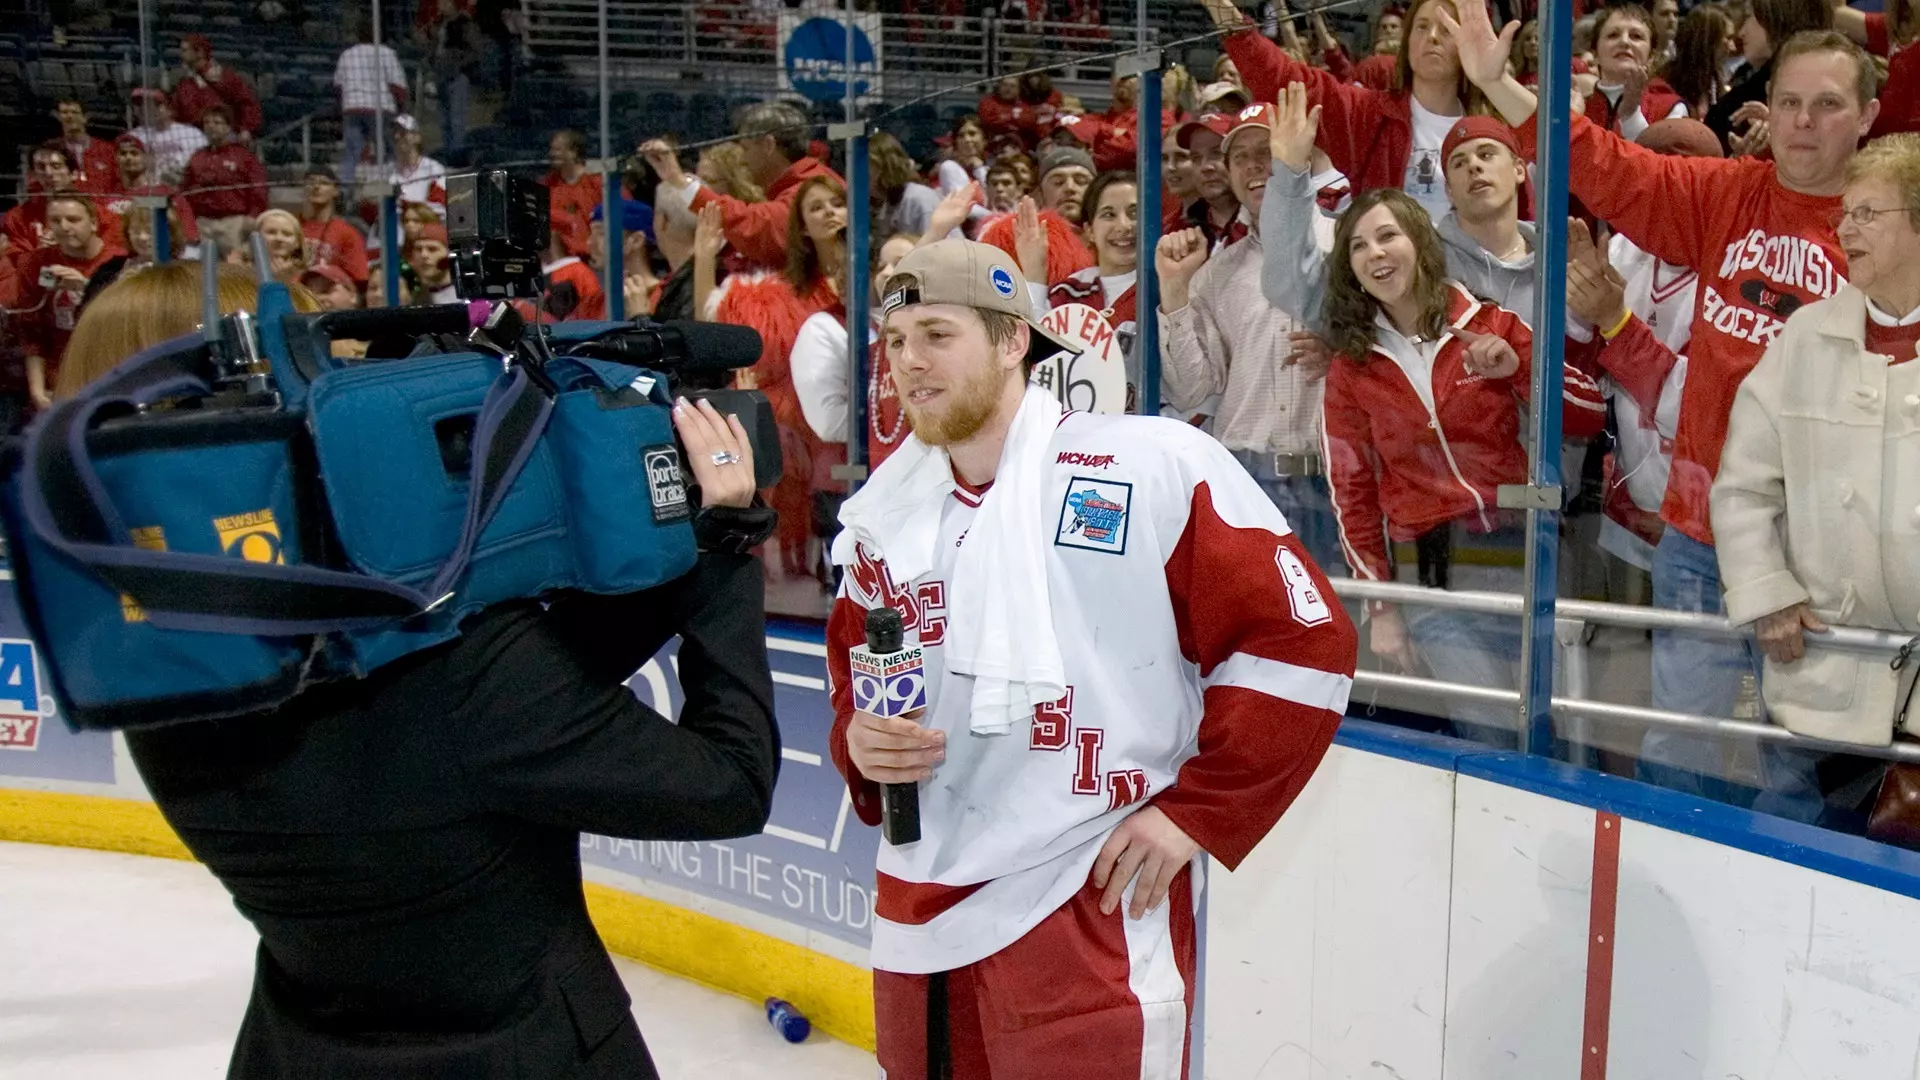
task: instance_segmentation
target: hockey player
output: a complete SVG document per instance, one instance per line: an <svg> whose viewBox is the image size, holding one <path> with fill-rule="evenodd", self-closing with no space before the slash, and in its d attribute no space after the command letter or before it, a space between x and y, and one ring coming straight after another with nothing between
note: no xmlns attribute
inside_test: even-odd
<svg viewBox="0 0 1920 1080"><path fill-rule="evenodd" d="M847 569L828 629L835 721L830 746L863 822L880 821L880 783L918 783L922 839L880 849L872 951L879 1065L894 1080L944 1074L958 1080L1183 1078L1194 975L1195 857L1203 850L1232 870L1262 838L1303 787L1327 748L1348 699L1357 643L1354 628L1286 520L1221 444L1177 420L1062 412L1050 394L1027 386L1028 367L1067 346L1034 323L1026 283L1013 259L992 246L946 239L903 258L883 290L883 344L914 433L845 507L833 558ZM929 709L916 722L853 711L847 655L862 640L866 609L893 606L924 653Z"/></svg>

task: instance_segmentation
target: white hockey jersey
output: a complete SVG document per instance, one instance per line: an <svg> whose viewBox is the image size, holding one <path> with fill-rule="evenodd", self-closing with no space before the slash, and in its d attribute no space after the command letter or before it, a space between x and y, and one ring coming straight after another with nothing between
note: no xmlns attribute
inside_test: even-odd
<svg viewBox="0 0 1920 1080"><path fill-rule="evenodd" d="M1346 706L1356 654L1355 629L1282 515L1221 445L1188 425L1158 418L1070 413L1059 423L1047 451L1053 461L1044 510L1050 531L1049 586L1054 625L1069 686L1065 696L1006 737L970 734L971 678L946 671L944 654L951 573L985 490L958 485L943 511L935 566L912 582L893 579L884 552L860 547L828 623L828 657L836 719L830 746L863 822L880 821L879 787L859 776L848 760L845 731L852 714L847 652L862 642L866 609L887 604L902 612L909 638L924 647L930 710L921 723L947 733L946 759L920 788L922 840L902 847L881 845L871 961L876 969L907 973L949 970L978 961L1013 943L1082 888L1104 840L1126 815L1151 802L1231 870L1266 833L1300 790L1326 750Z"/></svg>

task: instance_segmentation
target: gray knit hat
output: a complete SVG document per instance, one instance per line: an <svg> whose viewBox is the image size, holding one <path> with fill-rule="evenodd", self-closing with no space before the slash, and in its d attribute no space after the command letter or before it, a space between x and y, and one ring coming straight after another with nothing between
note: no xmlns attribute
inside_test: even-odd
<svg viewBox="0 0 1920 1080"><path fill-rule="evenodd" d="M1093 161L1087 151L1077 146L1056 145L1045 150L1039 158L1036 180L1043 180L1047 174L1060 168L1079 166L1092 174L1096 172Z"/></svg>

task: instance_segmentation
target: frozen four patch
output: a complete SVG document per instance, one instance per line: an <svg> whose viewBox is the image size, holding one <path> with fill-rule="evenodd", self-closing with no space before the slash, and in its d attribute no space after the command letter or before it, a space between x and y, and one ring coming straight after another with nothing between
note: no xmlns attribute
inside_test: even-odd
<svg viewBox="0 0 1920 1080"><path fill-rule="evenodd" d="M1056 545L1114 554L1124 554L1126 549L1132 484L1120 481L1075 476L1067 485L1056 533Z"/></svg>

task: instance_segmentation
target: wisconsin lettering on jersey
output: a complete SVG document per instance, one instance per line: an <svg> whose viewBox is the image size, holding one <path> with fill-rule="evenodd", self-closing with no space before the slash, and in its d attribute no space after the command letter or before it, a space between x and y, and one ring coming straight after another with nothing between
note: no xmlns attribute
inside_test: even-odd
<svg viewBox="0 0 1920 1080"><path fill-rule="evenodd" d="M1805 296L1821 300L1834 295L1846 280L1819 244L1797 235L1777 236L1755 227L1743 238L1728 245L1718 275L1718 281L1736 285L1737 296L1728 297L1712 284L1702 285L1701 315L1717 332L1764 347L1776 338L1787 319L1806 302Z"/></svg>
<svg viewBox="0 0 1920 1080"><path fill-rule="evenodd" d="M947 622L946 582L937 580L924 582L912 589L896 586L884 561L876 558L864 545L856 545L855 561L848 569L851 591L863 607L888 606L900 612L905 628L915 631L921 647L935 647L943 644Z"/></svg>

